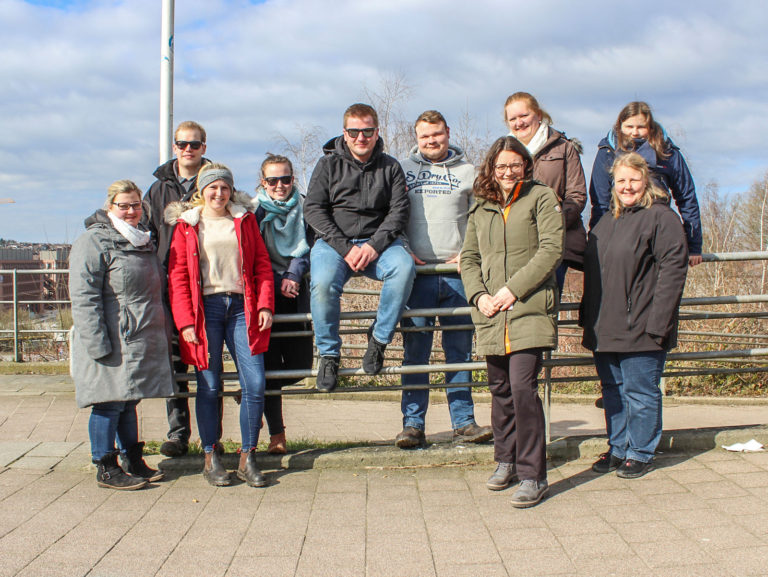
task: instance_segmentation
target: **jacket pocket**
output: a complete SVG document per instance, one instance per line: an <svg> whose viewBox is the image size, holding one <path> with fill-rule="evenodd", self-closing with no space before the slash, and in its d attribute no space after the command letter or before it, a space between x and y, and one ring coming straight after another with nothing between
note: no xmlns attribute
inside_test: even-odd
<svg viewBox="0 0 768 577"><path fill-rule="evenodd" d="M125 341L130 341L136 333L136 321L134 316L126 305L121 308L120 321L120 333Z"/></svg>

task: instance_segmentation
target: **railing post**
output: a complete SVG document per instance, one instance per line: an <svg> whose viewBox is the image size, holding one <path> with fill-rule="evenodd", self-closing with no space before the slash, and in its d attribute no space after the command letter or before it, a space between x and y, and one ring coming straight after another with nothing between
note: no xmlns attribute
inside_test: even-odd
<svg viewBox="0 0 768 577"><path fill-rule="evenodd" d="M544 402L545 424L545 441L548 445L551 438L550 431L551 413L550 415L551 407L551 386L552 370L551 366L547 365L544 370ZM552 352L548 350L544 352L544 357L545 361L551 360Z"/></svg>
<svg viewBox="0 0 768 577"><path fill-rule="evenodd" d="M14 362L21 362L20 346L19 339L18 300L18 282L17 271L15 268L12 272L13 305L13 323L14 355Z"/></svg>

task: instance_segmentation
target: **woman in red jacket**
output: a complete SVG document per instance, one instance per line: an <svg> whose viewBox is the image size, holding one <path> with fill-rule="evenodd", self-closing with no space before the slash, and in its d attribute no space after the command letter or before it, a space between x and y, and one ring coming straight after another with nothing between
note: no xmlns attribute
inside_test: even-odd
<svg viewBox="0 0 768 577"><path fill-rule="evenodd" d="M172 203L165 212L166 223L176 224L169 253L169 292L174 321L179 331L182 362L196 366L197 389L196 408L198 429L205 454L204 478L214 486L230 485L229 474L221 463L216 446L219 440L218 402L223 346L225 342L237 366L242 393L240 416L242 446L237 476L251 486L266 486L266 479L256 465L255 454L263 414L265 383L263 356L268 347L274 304L274 282L269 258L254 214L236 199L232 173L225 165L213 163L204 166L197 176L197 191L189 204Z"/></svg>

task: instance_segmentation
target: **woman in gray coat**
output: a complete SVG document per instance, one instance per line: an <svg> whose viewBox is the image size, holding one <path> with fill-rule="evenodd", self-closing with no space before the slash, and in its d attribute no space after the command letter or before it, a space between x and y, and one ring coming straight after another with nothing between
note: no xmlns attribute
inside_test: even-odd
<svg viewBox="0 0 768 577"><path fill-rule="evenodd" d="M162 473L147 466L142 457L143 443L138 442L137 405L141 398L170 396L174 391L169 351L169 332L161 296L162 274L151 235L139 225L142 213L141 190L130 180L119 180L109 187L104 209L98 210L85 221L86 231L74 242L70 256L70 297L72 302L71 371L76 388L76 399L79 407L92 406L89 429L93 463L98 465L97 482L100 487L128 490L140 488L163 477ZM122 468L117 461L118 453L122 458ZM115 449L116 438L120 451Z"/></svg>

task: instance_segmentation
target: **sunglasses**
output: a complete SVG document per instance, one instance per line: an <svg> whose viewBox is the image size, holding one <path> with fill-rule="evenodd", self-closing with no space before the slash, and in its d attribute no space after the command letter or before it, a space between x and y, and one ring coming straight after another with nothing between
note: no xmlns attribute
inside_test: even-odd
<svg viewBox="0 0 768 577"><path fill-rule="evenodd" d="M272 187L276 186L279 182L285 185L290 185L293 179L293 175L284 175L286 176L272 177L265 177L264 179L268 186Z"/></svg>
<svg viewBox="0 0 768 577"><path fill-rule="evenodd" d="M138 201L134 202L126 203L128 202L111 203L116 206L123 211L127 211L130 209L137 211L142 209L142 201Z"/></svg>
<svg viewBox="0 0 768 577"><path fill-rule="evenodd" d="M362 133L365 138L371 138L374 134L377 128L373 127L374 128L355 129L357 128L348 128L344 129L350 138L354 140L358 138L359 134Z"/></svg>
<svg viewBox="0 0 768 577"><path fill-rule="evenodd" d="M181 150L185 150L189 146L194 150L199 150L204 143L201 141L196 140L194 141L175 141L175 146Z"/></svg>

